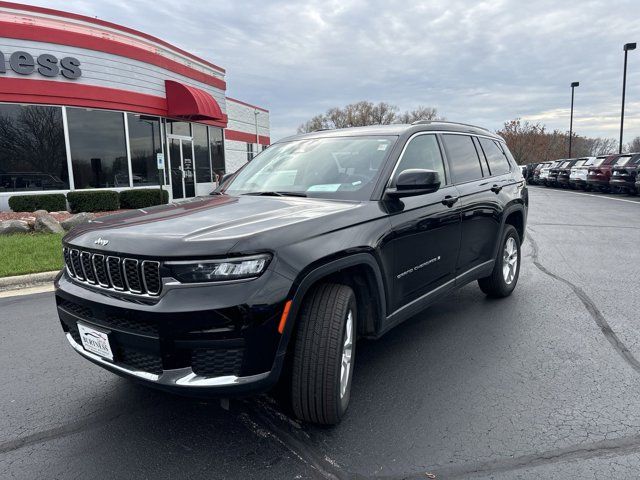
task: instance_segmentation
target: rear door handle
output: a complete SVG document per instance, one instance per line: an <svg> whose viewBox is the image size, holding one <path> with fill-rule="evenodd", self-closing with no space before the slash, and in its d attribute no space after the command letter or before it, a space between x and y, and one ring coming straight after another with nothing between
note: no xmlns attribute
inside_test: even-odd
<svg viewBox="0 0 640 480"><path fill-rule="evenodd" d="M496 184L494 184L491 189L491 191L497 194L501 191L503 187Z"/></svg>
<svg viewBox="0 0 640 480"><path fill-rule="evenodd" d="M449 195L447 195L442 201L441 203L446 206L448 207L452 207L459 199L459 197L458 196L454 197Z"/></svg>

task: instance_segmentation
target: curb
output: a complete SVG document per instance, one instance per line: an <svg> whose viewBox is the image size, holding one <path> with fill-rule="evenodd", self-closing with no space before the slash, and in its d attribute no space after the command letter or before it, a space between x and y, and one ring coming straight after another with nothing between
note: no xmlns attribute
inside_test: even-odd
<svg viewBox="0 0 640 480"><path fill-rule="evenodd" d="M52 283L59 271L52 271L50 272L46 272L0 278L0 292L42 285Z"/></svg>

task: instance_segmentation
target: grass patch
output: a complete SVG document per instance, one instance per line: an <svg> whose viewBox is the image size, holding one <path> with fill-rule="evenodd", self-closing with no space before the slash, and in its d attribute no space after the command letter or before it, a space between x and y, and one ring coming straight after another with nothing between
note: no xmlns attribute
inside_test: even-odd
<svg viewBox="0 0 640 480"><path fill-rule="evenodd" d="M62 247L61 240L64 234L13 234L0 236L0 277L59 270L63 267Z"/></svg>

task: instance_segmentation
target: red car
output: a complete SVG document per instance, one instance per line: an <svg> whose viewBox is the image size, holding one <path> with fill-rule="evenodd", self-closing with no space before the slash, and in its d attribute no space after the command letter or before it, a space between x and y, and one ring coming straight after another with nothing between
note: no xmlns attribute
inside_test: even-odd
<svg viewBox="0 0 640 480"><path fill-rule="evenodd" d="M598 158L591 168L589 166L587 177L587 186L591 189L595 190L608 191L611 189L609 184L612 173L612 169L621 157L630 157L632 154L613 154L615 155L610 155L604 158Z"/></svg>
<svg viewBox="0 0 640 480"><path fill-rule="evenodd" d="M612 190L619 190L631 194L636 194L637 171L640 166L640 154L632 154L629 156L620 157L612 169L612 173L610 181L610 186Z"/></svg>

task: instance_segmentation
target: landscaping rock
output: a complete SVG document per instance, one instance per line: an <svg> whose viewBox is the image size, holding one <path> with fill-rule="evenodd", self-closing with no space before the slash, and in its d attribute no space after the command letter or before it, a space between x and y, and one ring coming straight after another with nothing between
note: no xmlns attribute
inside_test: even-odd
<svg viewBox="0 0 640 480"><path fill-rule="evenodd" d="M47 210L36 210L33 214L34 217L38 218L39 216L46 215L49 213Z"/></svg>
<svg viewBox="0 0 640 480"><path fill-rule="evenodd" d="M54 217L49 214L42 214L38 216L37 215L34 227L34 231L45 233L64 233L64 230L58 221Z"/></svg>
<svg viewBox="0 0 640 480"><path fill-rule="evenodd" d="M61 226L67 231L78 225L88 222L95 219L95 215L91 213L83 212L75 215L61 222Z"/></svg>
<svg viewBox="0 0 640 480"><path fill-rule="evenodd" d="M30 233L30 228L28 223L24 221L18 220L9 220L7 221L0 222L0 235L3 235L17 233Z"/></svg>

